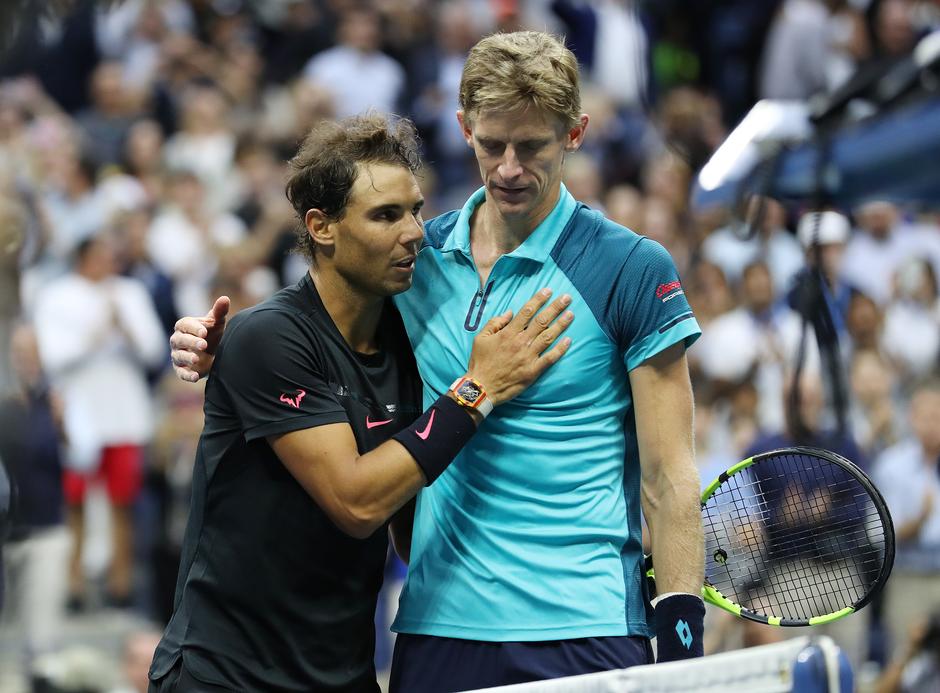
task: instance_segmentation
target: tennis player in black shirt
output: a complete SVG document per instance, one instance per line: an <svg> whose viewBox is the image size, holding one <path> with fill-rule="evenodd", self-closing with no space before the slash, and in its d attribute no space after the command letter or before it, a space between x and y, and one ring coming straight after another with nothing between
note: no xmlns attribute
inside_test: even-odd
<svg viewBox="0 0 940 693"><path fill-rule="evenodd" d="M205 691L377 691L374 668L374 610L382 576L390 518L443 471L492 407L516 396L568 350L569 339L559 337L572 319L566 295L548 304L550 291L542 290L517 314L495 317L476 338L466 373L454 372L455 385L423 412L421 381L399 316L388 297L408 289L422 237L422 196L414 176L419 163L414 129L408 121L368 115L315 127L292 162L286 194L305 225L300 245L310 260L310 271L299 283L231 319L219 346L205 392L205 422L194 469L192 507L185 538L173 614L150 667L151 693ZM392 525L393 538L406 554L411 528L407 508Z"/></svg>

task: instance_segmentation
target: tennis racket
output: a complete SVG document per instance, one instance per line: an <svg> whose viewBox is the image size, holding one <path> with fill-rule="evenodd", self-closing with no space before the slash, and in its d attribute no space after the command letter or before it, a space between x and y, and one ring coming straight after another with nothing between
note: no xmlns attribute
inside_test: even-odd
<svg viewBox="0 0 940 693"><path fill-rule="evenodd" d="M708 485L701 497L705 542L705 583L701 592L704 600L738 616L768 625L794 627L829 623L861 609L881 590L891 573L895 551L893 523L884 500L869 478L855 464L832 452L816 448L796 447L764 452L736 464ZM656 591L651 556L646 556L646 569L652 596Z"/></svg>

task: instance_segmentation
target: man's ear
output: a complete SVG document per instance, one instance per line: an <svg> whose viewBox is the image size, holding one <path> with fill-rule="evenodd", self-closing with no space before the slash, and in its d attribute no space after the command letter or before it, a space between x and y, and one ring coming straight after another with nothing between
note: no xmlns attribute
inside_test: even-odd
<svg viewBox="0 0 940 693"><path fill-rule="evenodd" d="M565 150L573 152L578 150L583 143L585 132L589 122L589 115L582 113L579 117L579 123L568 130L565 143Z"/></svg>
<svg viewBox="0 0 940 693"><path fill-rule="evenodd" d="M472 133L469 118L463 110L456 110L456 116L466 143L472 148Z"/></svg>
<svg viewBox="0 0 940 693"><path fill-rule="evenodd" d="M305 215L304 220L307 231L315 246L320 247L332 247L335 243L335 227L334 220L319 209L309 209Z"/></svg>

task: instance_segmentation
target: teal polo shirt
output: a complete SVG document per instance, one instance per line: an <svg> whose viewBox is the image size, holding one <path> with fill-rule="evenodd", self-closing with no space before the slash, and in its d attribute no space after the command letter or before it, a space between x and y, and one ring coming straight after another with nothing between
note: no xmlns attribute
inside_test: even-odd
<svg viewBox="0 0 940 693"><path fill-rule="evenodd" d="M673 343L691 344L700 333L670 256L660 245L606 219L603 215L579 203L564 188L552 212L518 248L498 259L483 287L470 251L470 220L474 209L486 199L482 188L461 209L428 221L411 289L396 298L424 380L424 405L429 407L467 367L474 337L491 317L511 309L514 313L542 287L551 287L556 297L569 292L575 319L565 334L573 339L567 355L517 398L496 408L444 474L418 495L410 563L393 631L486 641L536 641L620 635L648 635L642 566L639 458L628 372Z"/></svg>

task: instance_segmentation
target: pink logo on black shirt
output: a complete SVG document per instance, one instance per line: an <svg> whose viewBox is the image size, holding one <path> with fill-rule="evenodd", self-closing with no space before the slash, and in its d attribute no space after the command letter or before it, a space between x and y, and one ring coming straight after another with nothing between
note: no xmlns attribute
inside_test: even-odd
<svg viewBox="0 0 940 693"><path fill-rule="evenodd" d="M392 422L392 419L384 420L372 421L367 414L366 421L366 425L367 429L370 429L388 424Z"/></svg>
<svg viewBox="0 0 940 693"><path fill-rule="evenodd" d="M293 407L299 409L301 401L305 397L306 393L303 389L298 389L295 396L290 396L287 394L281 394L279 398L280 401Z"/></svg>

